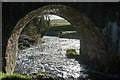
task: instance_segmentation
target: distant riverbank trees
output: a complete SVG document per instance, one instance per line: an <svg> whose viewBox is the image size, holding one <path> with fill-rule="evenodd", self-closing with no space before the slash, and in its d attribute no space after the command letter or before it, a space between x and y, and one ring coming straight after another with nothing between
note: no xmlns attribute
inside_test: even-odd
<svg viewBox="0 0 120 80"><path fill-rule="evenodd" d="M25 49L26 47L30 47L30 45L40 44L44 42L44 41L41 40L41 39L49 28L50 28L51 24L50 25L50 20L49 16L43 15L41 16L36 17L29 22L25 27L23 30L19 39L18 45L19 49Z"/></svg>

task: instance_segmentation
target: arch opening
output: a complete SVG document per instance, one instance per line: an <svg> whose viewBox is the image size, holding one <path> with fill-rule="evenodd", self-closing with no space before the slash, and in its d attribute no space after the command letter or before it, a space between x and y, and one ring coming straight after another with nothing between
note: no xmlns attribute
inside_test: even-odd
<svg viewBox="0 0 120 80"><path fill-rule="evenodd" d="M79 62L76 62L78 61L73 58L72 60L70 57L70 59L66 56L65 55L67 50L70 49L75 49L77 51L77 55L79 53L80 43L78 38L79 38L77 34L76 33L75 29L70 23L65 20L61 18L57 18L50 21L51 23L51 27L50 29L45 32L47 32L43 38L45 41L46 42L40 45L39 44L35 46L31 46L31 47L24 50L20 50L19 53L20 56L17 58L20 60L17 60L17 66L18 72L16 71L14 71L18 73L25 74L27 73L28 75L37 72L35 73L44 72L48 72L54 74L54 76L61 77L62 79L62 77L66 78L67 77L71 77L76 78L81 76L80 72L81 68ZM58 33L62 30L64 32L66 32L66 35L62 36L59 36ZM23 30L24 31L26 27L27 31L29 28L26 26L32 26L27 24ZM24 34L23 31L20 36ZM78 58L78 55L75 56L77 57L76 59ZM56 70L60 70L61 72L60 72ZM24 39L20 39L18 40L22 40ZM61 70L62 68L64 71ZM33 36L35 36L34 33ZM36 64L38 66L35 66ZM34 70L37 69L37 71ZM66 70L69 69L69 71ZM70 72L74 71L73 72L73 73ZM67 74L64 73L68 72L67 73ZM55 33L50 33L53 32ZM50 66L45 66L48 65ZM71 68L69 67L72 66ZM56 67L55 69L53 68ZM73 74L75 73L76 75ZM39 60L38 58L39 56ZM58 61L59 59L59 63ZM33 64L34 66L32 66ZM42 68L43 66L43 70ZM77 67L77 71L76 69ZM57 63L59 64L56 64ZM73 67L75 68L72 68Z"/></svg>
<svg viewBox="0 0 120 80"><path fill-rule="evenodd" d="M76 28L79 35L79 39L81 39L81 52L80 50L81 55L80 56L82 60L91 64L95 64L93 65L101 67L105 66L108 61L109 61L107 57L109 56L106 54L105 45L105 40L103 36L100 32L99 30L94 24L86 15L81 12L77 12L75 9L62 5L48 5L35 10L29 13L19 21L12 32L12 33L8 41L8 43L6 49L6 72L9 74L13 73L16 64L16 60L18 56L18 41L20 34L22 30L26 25L28 23L35 17L41 15L46 15L48 14L61 16L62 17L72 24ZM96 63L95 61L97 61L97 65ZM102 61L101 59L102 57Z"/></svg>

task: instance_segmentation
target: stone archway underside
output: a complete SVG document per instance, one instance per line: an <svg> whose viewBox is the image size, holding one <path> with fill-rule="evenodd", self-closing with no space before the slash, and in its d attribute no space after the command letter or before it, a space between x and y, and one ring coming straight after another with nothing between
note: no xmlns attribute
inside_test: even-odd
<svg viewBox="0 0 120 80"><path fill-rule="evenodd" d="M81 12L78 12L72 8L66 6L60 5L48 5L35 10L29 13L19 21L12 32L11 36L8 41L8 43L6 49L6 72L9 74L13 73L15 67L16 61L18 54L18 42L19 36L22 30L27 23L35 17L40 15L51 14L60 16L64 18L69 21L72 25L76 27L77 32L79 35L81 42L81 53L80 58L84 61L91 64L95 64L99 66L99 67L104 66L109 62L108 55L106 53L106 47L105 45L106 41L103 36L100 32L99 30L94 24L86 15Z"/></svg>

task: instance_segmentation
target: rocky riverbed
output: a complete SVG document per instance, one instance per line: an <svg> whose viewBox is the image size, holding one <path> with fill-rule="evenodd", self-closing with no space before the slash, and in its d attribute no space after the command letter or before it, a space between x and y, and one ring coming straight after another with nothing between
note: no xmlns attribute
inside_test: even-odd
<svg viewBox="0 0 120 80"><path fill-rule="evenodd" d="M45 72L53 74L54 77L57 78L62 78L60 79L64 78L66 80L78 79L80 77L84 77L82 78L88 77L86 76L88 75L81 73L85 71L84 67L86 66L79 64L79 61L78 61L73 58L74 59L67 58L66 54L65 56L66 50L71 48L76 49L77 52L79 52L80 45L80 41L77 39L72 39L62 38L49 36L45 36L41 39L45 40L45 43L44 43L40 45L31 46L30 48L22 50L19 50L19 55L18 59L16 63L17 64L16 67L15 72L17 73L31 75L29 74L36 73Z"/></svg>

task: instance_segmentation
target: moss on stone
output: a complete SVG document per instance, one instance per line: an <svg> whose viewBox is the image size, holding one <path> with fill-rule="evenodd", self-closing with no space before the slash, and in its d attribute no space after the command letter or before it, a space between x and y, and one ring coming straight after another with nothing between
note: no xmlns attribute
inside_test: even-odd
<svg viewBox="0 0 120 80"><path fill-rule="evenodd" d="M10 75L0 72L0 80L34 80L30 78L19 74L12 74Z"/></svg>
<svg viewBox="0 0 120 80"><path fill-rule="evenodd" d="M51 80L55 80L53 76L51 74L45 73L41 73L37 74L37 77L43 79L49 78Z"/></svg>
<svg viewBox="0 0 120 80"><path fill-rule="evenodd" d="M79 53L74 49L68 49L67 48L66 53L65 55L69 58L76 58L74 59L79 60Z"/></svg>
<svg viewBox="0 0 120 80"><path fill-rule="evenodd" d="M45 73L40 73L33 75L29 76L29 77L19 74L13 74L9 75L2 72L0 72L0 80L55 80L53 76L51 74Z"/></svg>
<svg viewBox="0 0 120 80"><path fill-rule="evenodd" d="M66 55L79 55L79 53L74 49L67 49L66 51Z"/></svg>
<svg viewBox="0 0 120 80"><path fill-rule="evenodd" d="M41 80L55 80L55 79L51 74L47 73L39 73L37 74L31 75L30 77L34 79Z"/></svg>
<svg viewBox="0 0 120 80"><path fill-rule="evenodd" d="M23 43L19 43L18 49L19 48L21 50L26 48L27 47L23 46Z"/></svg>

